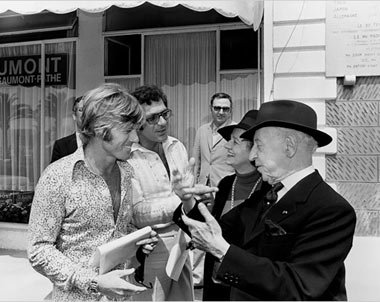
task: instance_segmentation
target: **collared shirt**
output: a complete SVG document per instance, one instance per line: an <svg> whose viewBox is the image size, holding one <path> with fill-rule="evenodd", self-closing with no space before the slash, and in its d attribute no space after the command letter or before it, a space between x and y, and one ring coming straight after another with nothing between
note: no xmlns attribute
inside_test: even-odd
<svg viewBox="0 0 380 302"><path fill-rule="evenodd" d="M80 133L76 132L75 131L76 135L76 139L77 145L78 148L83 146L83 145L82 141L80 137Z"/></svg>
<svg viewBox="0 0 380 302"><path fill-rule="evenodd" d="M157 153L145 148L138 143L133 143L131 151L131 156L128 161L134 169L136 181L134 181L133 214L134 223L140 228L148 225L151 226L172 223L172 218L174 211L181 202L180 198L173 192L171 180L162 161ZM167 140L161 144L163 148L171 173L175 168L182 174L188 166L188 156L185 146L177 139L169 136Z"/></svg>
<svg viewBox="0 0 380 302"><path fill-rule="evenodd" d="M283 180L281 182L284 186L277 194L278 197L277 202L293 187L300 181L307 176L313 173L315 170L313 166L310 166L302 170L298 171L287 177Z"/></svg>
<svg viewBox="0 0 380 302"><path fill-rule="evenodd" d="M68 301L91 300L95 299L86 292L90 281L97 274L95 269L91 267L92 260L97 246L98 246L129 233L135 229L131 224L132 216L132 196L131 179L133 171L128 162L117 162L121 173L121 201L118 216L115 222L111 197L107 184L102 177L91 172L87 167L84 161L83 147L79 147L76 152L48 166L41 176L36 187L32 207L29 224L29 234L28 252L30 261L35 270L48 278L54 284L53 295L53 300Z"/></svg>

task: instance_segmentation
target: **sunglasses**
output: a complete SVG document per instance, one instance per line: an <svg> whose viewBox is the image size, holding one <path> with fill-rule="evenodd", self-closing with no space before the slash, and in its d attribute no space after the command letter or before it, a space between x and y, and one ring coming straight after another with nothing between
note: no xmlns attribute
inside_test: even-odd
<svg viewBox="0 0 380 302"><path fill-rule="evenodd" d="M222 112L229 113L231 109L232 108L228 107L214 106L212 107L215 112L219 112L222 110L224 111Z"/></svg>
<svg viewBox="0 0 380 302"><path fill-rule="evenodd" d="M160 117L162 117L166 120L168 120L172 114L172 111L170 109L166 109L160 113L154 114L151 117L147 118L146 117L146 122L151 125L154 125L158 123L160 119Z"/></svg>
<svg viewBox="0 0 380 302"><path fill-rule="evenodd" d="M147 286L144 282L144 276L145 260L146 256L143 252L141 248L139 248L136 253L136 258L137 260L140 264L135 270L134 278L137 283L149 289L152 289L153 287L152 283L150 281L148 285Z"/></svg>

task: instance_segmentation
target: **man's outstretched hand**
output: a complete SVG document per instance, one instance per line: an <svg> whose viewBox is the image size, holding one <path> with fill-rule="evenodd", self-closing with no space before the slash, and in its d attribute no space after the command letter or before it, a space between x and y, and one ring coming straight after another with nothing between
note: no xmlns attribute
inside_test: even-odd
<svg viewBox="0 0 380 302"><path fill-rule="evenodd" d="M189 161L189 165L182 174L177 170L173 170L172 175L172 183L174 192L178 195L181 200L182 200L185 212L189 211L194 207L195 203L194 196L197 200L201 200L203 202L208 202L213 201L213 193L218 191L218 187L210 187L205 185L195 184L195 174L194 176L195 159L191 158Z"/></svg>
<svg viewBox="0 0 380 302"><path fill-rule="evenodd" d="M188 226L192 239L192 246L201 250L208 252L212 254L216 257L220 259L225 255L229 247L229 245L223 237L221 228L215 218L211 214L207 208L202 202L198 206L199 211L205 219L205 222L198 221L190 218L185 215L182 215L182 219L184 223Z"/></svg>

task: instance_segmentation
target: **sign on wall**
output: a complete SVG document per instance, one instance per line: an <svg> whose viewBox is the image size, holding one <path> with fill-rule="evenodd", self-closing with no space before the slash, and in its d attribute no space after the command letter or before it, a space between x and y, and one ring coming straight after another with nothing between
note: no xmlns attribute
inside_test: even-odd
<svg viewBox="0 0 380 302"><path fill-rule="evenodd" d="M380 75L380 1L352 1L326 1L326 76L343 76L348 75L363 76Z"/></svg>
<svg viewBox="0 0 380 302"><path fill-rule="evenodd" d="M41 86L41 55L31 55L29 56L5 57L0 57L0 85L18 85L30 87L31 86ZM45 56L45 86L58 85L66 85L67 81L68 61L67 54L50 54Z"/></svg>

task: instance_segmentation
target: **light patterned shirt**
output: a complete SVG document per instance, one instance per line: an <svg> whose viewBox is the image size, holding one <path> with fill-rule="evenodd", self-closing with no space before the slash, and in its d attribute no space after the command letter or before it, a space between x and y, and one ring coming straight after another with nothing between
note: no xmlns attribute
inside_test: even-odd
<svg viewBox="0 0 380 302"><path fill-rule="evenodd" d="M134 186L133 189L134 194L133 201L133 220L135 225L140 228L148 225L157 231L158 243L156 247L146 260L145 265L145 280L153 282L153 287L152 291L147 291L136 297L136 300L151 301L190 301L194 300L190 259L187 251L183 254L187 255L179 276L172 280L168 275L166 269L166 265L174 245L178 243L178 227L173 223L173 214L175 210L181 202L180 198L173 191L171 179L159 155L155 152L148 150L137 143L133 143L131 151L131 156L128 161L134 169L135 177L132 181ZM188 156L185 146L178 140L169 136L167 140L162 143L163 150L171 173L176 168L182 175L188 167ZM181 239L180 245L184 244ZM179 237L185 240L183 236Z"/></svg>
<svg viewBox="0 0 380 302"><path fill-rule="evenodd" d="M173 214L175 210L181 202L180 198L173 191L171 181L162 161L157 153L149 150L137 143L133 143L131 151L131 156L128 161L134 169L135 176L137 180L134 189L141 198L137 197L133 198L134 223L137 227L141 228L148 225L153 226L157 224L167 224L172 223ZM182 143L177 139L169 136L167 140L162 144L167 161L171 172L176 168L182 174L188 166L188 155L186 149Z"/></svg>
<svg viewBox="0 0 380 302"><path fill-rule="evenodd" d="M132 194L131 183L132 169L127 162L118 162L121 173L121 202L116 224L114 219L112 202L109 189L103 178L91 172L84 163L83 147L79 147L76 152L53 163L47 167L41 176L35 189L29 224L29 235L28 252L30 262L34 269L48 278L54 284L53 291L53 300L66 301L91 300L95 299L87 291L89 283L97 274L96 270L91 267L92 260L96 247L117 238L129 233L135 229L130 223L132 215Z"/></svg>

